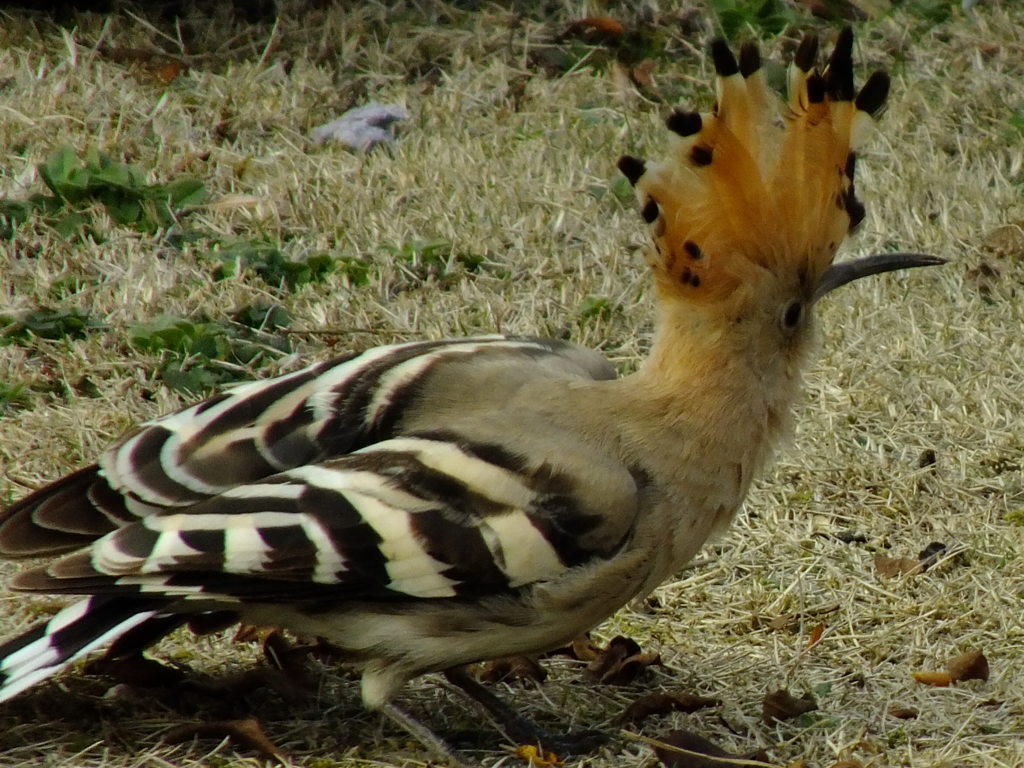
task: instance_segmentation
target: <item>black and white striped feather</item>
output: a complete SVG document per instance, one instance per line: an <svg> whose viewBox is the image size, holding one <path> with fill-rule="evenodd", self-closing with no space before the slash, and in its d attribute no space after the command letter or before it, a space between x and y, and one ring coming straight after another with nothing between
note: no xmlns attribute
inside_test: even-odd
<svg viewBox="0 0 1024 768"><path fill-rule="evenodd" d="M159 607L165 604L165 600L144 598L128 601L107 597L88 597L61 610L49 620L38 623L34 627L0 646L0 693L5 701L50 676L68 664L113 641L157 616Z"/></svg>
<svg viewBox="0 0 1024 768"><path fill-rule="evenodd" d="M436 376L451 376L458 363L471 360L477 376L491 365L505 382L510 366L536 377L595 379L612 377L610 366L597 354L555 341L494 336L463 340L392 345L319 364L269 380L242 384L206 401L149 422L112 444L96 465L77 472L13 505L0 516L0 552L7 556L66 555L18 575L11 586L24 591L91 595L0 649L0 701L163 612L234 608L244 615L247 605L291 601L314 613L346 601L416 601L510 594L612 551L628 526L594 550L580 545L581 537L603 524L599 514L580 509L568 481L543 464L534 467L496 442L479 442L442 425L427 431L415 425L430 421L417 394Z"/></svg>
<svg viewBox="0 0 1024 768"><path fill-rule="evenodd" d="M127 523L167 509L188 507L227 490L289 469L349 453L393 436L417 390L433 371L462 358L472 358L475 365L543 362L559 374L611 379L613 371L598 354L552 340L490 336L458 340L412 343L378 347L357 355L330 360L273 379L239 384L210 399L145 424L122 437L105 451L97 465L86 467L12 505L0 515L0 554L6 557L32 557L76 549Z"/></svg>

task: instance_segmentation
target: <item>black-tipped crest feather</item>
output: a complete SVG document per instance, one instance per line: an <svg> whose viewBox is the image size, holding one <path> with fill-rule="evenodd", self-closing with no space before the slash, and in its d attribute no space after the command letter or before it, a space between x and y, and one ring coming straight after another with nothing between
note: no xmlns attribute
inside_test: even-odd
<svg viewBox="0 0 1024 768"><path fill-rule="evenodd" d="M710 51L717 74L722 77L728 77L736 74L740 71L740 67L727 42L721 38L715 38L710 45Z"/></svg>
<svg viewBox="0 0 1024 768"><path fill-rule="evenodd" d="M825 73L828 92L832 99L838 101L852 101L855 95L852 57L853 39L853 33L851 27L847 26L841 30L829 59Z"/></svg>
<svg viewBox="0 0 1024 768"><path fill-rule="evenodd" d="M630 183L635 186L640 177L645 173L646 167L644 161L638 158L628 155L624 155L617 161L617 166Z"/></svg>
<svg viewBox="0 0 1024 768"><path fill-rule="evenodd" d="M668 160L648 165L636 185L646 222L657 221L653 265L660 281L692 299L728 295L749 278L749 263L775 270L793 269L801 275L801 284L811 285L826 270L844 236L864 219L865 211L853 188L854 152L870 123L870 116L883 105L888 83L886 75L873 75L854 101L853 34L849 28L842 30L823 70L817 69L818 37L809 34L802 39L789 74L790 93L785 107L768 91L763 77L754 77L762 65L756 45L743 45L738 61L723 40L714 40L709 47L718 77L716 108L710 115L676 109L665 123L679 138Z"/></svg>
<svg viewBox="0 0 1024 768"><path fill-rule="evenodd" d="M806 83L806 90L808 102L812 104L819 104L824 102L827 91L826 83L822 76L815 72L808 77Z"/></svg>
<svg viewBox="0 0 1024 768"><path fill-rule="evenodd" d="M804 72L810 72L816 63L819 45L819 39L817 35L813 33L807 33L801 40L793 60L794 65Z"/></svg>
<svg viewBox="0 0 1024 768"><path fill-rule="evenodd" d="M759 48L755 42L747 41L741 47L739 64L740 72L744 78L748 78L761 68L761 60Z"/></svg>
<svg viewBox="0 0 1024 768"><path fill-rule="evenodd" d="M672 112L666 120L666 124L669 129L681 137L687 137L696 134L701 130L703 122L700 113L677 109Z"/></svg>
<svg viewBox="0 0 1024 768"><path fill-rule="evenodd" d="M876 71L868 79L862 87L855 100L856 108L865 112L874 117L879 116L884 108L890 88L890 77L886 72Z"/></svg>

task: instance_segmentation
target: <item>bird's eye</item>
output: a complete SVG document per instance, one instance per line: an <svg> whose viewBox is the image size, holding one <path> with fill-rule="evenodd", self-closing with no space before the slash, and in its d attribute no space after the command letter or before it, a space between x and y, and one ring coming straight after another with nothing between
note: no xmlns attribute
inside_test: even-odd
<svg viewBox="0 0 1024 768"><path fill-rule="evenodd" d="M800 320L802 315L802 303L798 301L794 301L788 305L782 317L782 321L785 328L790 329L794 328Z"/></svg>

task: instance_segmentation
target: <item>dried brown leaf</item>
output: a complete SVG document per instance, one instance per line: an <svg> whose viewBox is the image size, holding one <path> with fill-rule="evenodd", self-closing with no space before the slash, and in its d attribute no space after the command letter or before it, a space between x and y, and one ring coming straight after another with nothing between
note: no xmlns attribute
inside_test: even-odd
<svg viewBox="0 0 1024 768"><path fill-rule="evenodd" d="M818 623L810 630L807 646L809 650L819 643L824 633L825 627L824 623Z"/></svg>
<svg viewBox="0 0 1024 768"><path fill-rule="evenodd" d="M890 709L888 713L889 715L898 719L913 719L919 716L919 711L912 707L901 707L897 706Z"/></svg>
<svg viewBox="0 0 1024 768"><path fill-rule="evenodd" d="M674 692L670 693L654 692L641 697L630 704L618 718L620 723L639 722L653 715L668 713L674 711L678 711L690 713L705 708L720 705L720 700L713 698L700 696L683 692Z"/></svg>
<svg viewBox="0 0 1024 768"><path fill-rule="evenodd" d="M951 675L947 672L940 672L918 671L912 673L914 680L920 683L936 687L945 687L950 685L953 681Z"/></svg>
<svg viewBox="0 0 1024 768"><path fill-rule="evenodd" d="M989 680L989 666L988 661L981 649L972 649L950 660L947 664L947 670L950 677L953 682L976 679L985 681Z"/></svg>
<svg viewBox="0 0 1024 768"><path fill-rule="evenodd" d="M584 635L573 640L569 647L573 657L582 661L592 661L600 655L601 649L593 643L589 635Z"/></svg>
<svg viewBox="0 0 1024 768"><path fill-rule="evenodd" d="M523 655L515 656L499 658L479 665L474 669L474 676L482 682L489 683L504 682L516 680L521 681L530 680L543 683L547 676L547 672L536 659Z"/></svg>
<svg viewBox="0 0 1024 768"><path fill-rule="evenodd" d="M639 645L631 639L618 635L609 644L588 666L586 672L587 677L596 682L613 685L623 685L631 683L647 667L660 663L660 655L656 653L642 653Z"/></svg>
<svg viewBox="0 0 1024 768"><path fill-rule="evenodd" d="M859 761L850 759L851 760L844 760L838 761L830 765L829 768L863 768L863 764Z"/></svg>
<svg viewBox="0 0 1024 768"><path fill-rule="evenodd" d="M164 85L170 84L187 67L181 59L156 50L136 47L110 46L100 46L98 50L99 54L106 59L116 63L128 65L138 73L142 73L156 80Z"/></svg>
<svg viewBox="0 0 1024 768"><path fill-rule="evenodd" d="M572 22L563 34L563 38L578 38L593 43L612 43L618 41L625 33L625 27L617 20L608 16L591 16Z"/></svg>
<svg viewBox="0 0 1024 768"><path fill-rule="evenodd" d="M598 654L587 667L587 675L598 681L611 670L616 669L627 658L641 652L641 647L634 640L621 636L615 636L604 649L600 650Z"/></svg>
<svg viewBox="0 0 1024 768"><path fill-rule="evenodd" d="M168 85L182 73L183 65L178 61L172 61L164 65L151 70L153 77L164 85Z"/></svg>
<svg viewBox="0 0 1024 768"><path fill-rule="evenodd" d="M772 693L767 694L762 701L762 718L764 722L770 725L775 722L789 720L806 713L817 709L817 705L814 699L809 693L800 698L796 698L785 689L780 689Z"/></svg>
<svg viewBox="0 0 1024 768"><path fill-rule="evenodd" d="M604 650L595 644L588 633L575 638L570 644L560 647L541 655L541 658L556 657L566 657L577 660L589 662L595 660Z"/></svg>
<svg viewBox="0 0 1024 768"><path fill-rule="evenodd" d="M244 748L257 752L264 759L274 759L285 765L288 761L283 751L266 736L258 719L250 718L187 724L173 728L164 735L164 742L171 744L180 743L199 738L214 738L221 739L228 737Z"/></svg>
<svg viewBox="0 0 1024 768"><path fill-rule="evenodd" d="M744 754L730 753L698 734L688 731L677 730L657 739L659 744L654 745L654 751L661 762L668 768L726 768L729 760L740 760L767 761L767 755L763 749Z"/></svg>
<svg viewBox="0 0 1024 768"><path fill-rule="evenodd" d="M634 681L648 667L661 664L660 654L655 652L649 652L633 655L624 660L615 674L602 677L601 681L606 684L619 685L625 685Z"/></svg>
<svg viewBox="0 0 1024 768"><path fill-rule="evenodd" d="M921 573L923 569L921 562L916 559L903 557L895 558L877 554L874 558L874 565L877 572L884 577L893 578L902 575L908 575Z"/></svg>

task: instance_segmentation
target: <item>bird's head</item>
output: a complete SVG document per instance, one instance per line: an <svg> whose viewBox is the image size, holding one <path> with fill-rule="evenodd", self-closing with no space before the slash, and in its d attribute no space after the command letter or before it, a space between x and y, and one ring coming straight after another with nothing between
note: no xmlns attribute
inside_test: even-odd
<svg viewBox="0 0 1024 768"><path fill-rule="evenodd" d="M864 208L854 193L856 153L886 103L890 80L884 72L873 73L858 93L854 88L851 29L843 29L825 65L818 68L818 38L805 36L789 69L787 98L783 100L768 88L756 44L743 45L738 60L723 40L712 42L711 53L717 73L717 102L711 114L676 110L666 120L674 141L666 159L653 164L625 155L618 166L635 187L653 239L648 258L654 276L660 316L659 335L690 342L734 361L739 343L747 349L746 362L769 377L780 364L794 373L809 335L813 306L824 294L854 279L884 271L942 263L937 257L905 253L880 255L833 263L840 242L864 219Z"/></svg>

